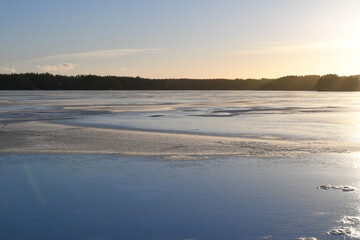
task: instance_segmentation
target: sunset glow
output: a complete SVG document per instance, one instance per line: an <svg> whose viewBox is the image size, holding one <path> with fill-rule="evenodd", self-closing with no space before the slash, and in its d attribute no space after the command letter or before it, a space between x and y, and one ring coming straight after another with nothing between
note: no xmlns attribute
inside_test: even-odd
<svg viewBox="0 0 360 240"><path fill-rule="evenodd" d="M359 73L360 54L360 2L353 0L286 1L282 0L268 1L237 1L233 0L219 1L169 1L165 2L158 0L149 2L144 0L128 1L79 1L45 2L37 0L30 3L25 1L3 1L0 4L2 41L0 48L0 73L41 72L59 73L69 75L84 74L140 76L154 78L178 77L201 78L246 78L277 77L288 75L326 74L353 75Z"/></svg>

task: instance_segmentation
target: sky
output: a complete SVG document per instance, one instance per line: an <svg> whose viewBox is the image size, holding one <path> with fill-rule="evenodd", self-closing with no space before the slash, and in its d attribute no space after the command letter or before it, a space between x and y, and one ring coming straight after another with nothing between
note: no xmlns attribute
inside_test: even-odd
<svg viewBox="0 0 360 240"><path fill-rule="evenodd" d="M331 73L346 75L360 74L360 0L354 0L127 0L0 0L0 73L45 72L68 75L87 74L148 77L149 78L273 78L288 75L326 74Z"/></svg>

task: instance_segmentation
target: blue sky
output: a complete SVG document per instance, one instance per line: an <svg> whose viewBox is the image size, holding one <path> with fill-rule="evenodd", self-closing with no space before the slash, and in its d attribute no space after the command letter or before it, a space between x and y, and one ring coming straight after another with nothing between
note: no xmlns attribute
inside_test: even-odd
<svg viewBox="0 0 360 240"><path fill-rule="evenodd" d="M59 1L43 0L0 0L0 72L48 72L72 75L77 74L119 75L151 77L184 77L207 78L225 77L230 78L275 77L291 74L298 75L336 73L341 75L358 74L360 62L360 1L352 0L172 0L134 0L130 1L98 0Z"/></svg>

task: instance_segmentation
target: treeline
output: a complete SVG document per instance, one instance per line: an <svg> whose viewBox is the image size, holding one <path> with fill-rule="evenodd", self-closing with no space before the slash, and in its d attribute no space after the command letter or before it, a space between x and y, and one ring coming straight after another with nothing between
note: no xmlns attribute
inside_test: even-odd
<svg viewBox="0 0 360 240"><path fill-rule="evenodd" d="M317 90L322 91L360 91L360 87L359 76L343 76L341 77L337 75L333 74L329 74L322 77L318 80L317 86Z"/></svg>
<svg viewBox="0 0 360 240"><path fill-rule="evenodd" d="M19 74L0 74L0 90L299 90L338 91L360 91L359 76L342 77L335 75L329 75L321 76L317 75L299 76L288 76L275 79L236 79L232 80L226 79L149 79L137 77L98 76L94 75L80 75L74 76L54 75L47 73L40 74L38 73L23 73Z"/></svg>

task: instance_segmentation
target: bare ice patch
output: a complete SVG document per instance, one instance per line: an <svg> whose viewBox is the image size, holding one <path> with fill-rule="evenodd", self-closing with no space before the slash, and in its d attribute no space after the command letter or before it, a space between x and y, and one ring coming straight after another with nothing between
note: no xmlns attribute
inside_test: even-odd
<svg viewBox="0 0 360 240"><path fill-rule="evenodd" d="M343 235L341 236L347 235L351 235L355 232L354 231L352 228L348 227L338 227L340 228L335 228L330 230L328 233L328 234L333 235Z"/></svg>
<svg viewBox="0 0 360 240"><path fill-rule="evenodd" d="M206 156L199 156L183 155L179 154L181 155L173 155L163 156L159 158L159 160L174 161L190 161L205 160L209 158Z"/></svg>
<svg viewBox="0 0 360 240"><path fill-rule="evenodd" d="M272 239L272 236L268 235L270 236L266 236L262 237L262 239L267 240Z"/></svg>
<svg viewBox="0 0 360 240"><path fill-rule="evenodd" d="M313 237L301 237L299 238L294 239L296 240L317 240L317 238Z"/></svg>
<svg viewBox="0 0 360 240"><path fill-rule="evenodd" d="M353 224L360 223L360 217L352 216L345 216L338 222L345 224Z"/></svg>
<svg viewBox="0 0 360 240"><path fill-rule="evenodd" d="M326 184L327 185L322 185L316 188L319 188L317 189L330 190L342 190L344 192L348 192L355 191L356 189L356 188L349 186L338 186Z"/></svg>

